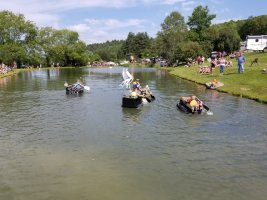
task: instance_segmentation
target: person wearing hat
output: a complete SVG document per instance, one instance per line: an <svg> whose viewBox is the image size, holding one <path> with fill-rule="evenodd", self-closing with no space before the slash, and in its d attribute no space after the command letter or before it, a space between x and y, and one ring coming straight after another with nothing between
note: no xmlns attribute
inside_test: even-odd
<svg viewBox="0 0 267 200"><path fill-rule="evenodd" d="M133 90L138 89L136 90L141 91L140 82L139 84L139 79L135 79L137 80L133 82Z"/></svg>

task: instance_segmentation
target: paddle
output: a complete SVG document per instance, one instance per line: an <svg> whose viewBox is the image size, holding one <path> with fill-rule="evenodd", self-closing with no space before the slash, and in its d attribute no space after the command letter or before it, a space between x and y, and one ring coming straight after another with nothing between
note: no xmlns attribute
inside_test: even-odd
<svg viewBox="0 0 267 200"><path fill-rule="evenodd" d="M205 111L209 111L209 107L207 105L203 104L203 107L207 110Z"/></svg>
<svg viewBox="0 0 267 200"><path fill-rule="evenodd" d="M150 104L151 100L149 97L145 96L146 99Z"/></svg>
<svg viewBox="0 0 267 200"><path fill-rule="evenodd" d="M208 106L203 103L202 103L203 107L203 109L204 107L206 111L209 111L210 110ZM202 102L199 98L196 97L196 100L200 102Z"/></svg>

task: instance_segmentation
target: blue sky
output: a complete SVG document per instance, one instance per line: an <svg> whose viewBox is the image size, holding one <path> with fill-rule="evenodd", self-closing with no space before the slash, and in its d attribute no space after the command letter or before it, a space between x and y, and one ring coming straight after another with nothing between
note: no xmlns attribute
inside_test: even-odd
<svg viewBox="0 0 267 200"><path fill-rule="evenodd" d="M78 32L81 40L88 44L95 43L99 43L116 39L126 39L129 32L137 33L138 32L147 32L150 37L155 37L157 33L161 29L160 25L171 11L178 11L184 16L186 22L191 13L197 5L208 6L211 14L217 14L212 23L219 23L231 20L247 19L250 16L267 15L267 0L204 0L200 1L192 0L0 0L0 10L8 10L16 13L24 14L25 18L35 23L39 27L50 26L57 29L67 28Z"/></svg>

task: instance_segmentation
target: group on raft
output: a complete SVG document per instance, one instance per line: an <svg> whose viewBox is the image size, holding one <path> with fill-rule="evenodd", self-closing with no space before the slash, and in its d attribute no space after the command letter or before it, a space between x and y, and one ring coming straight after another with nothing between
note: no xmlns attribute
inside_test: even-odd
<svg viewBox="0 0 267 200"><path fill-rule="evenodd" d="M85 86L82 84L80 80L77 80L77 82L71 85L68 85L68 84L66 81L64 85L66 88L66 93L69 94L78 94L83 93L83 90Z"/></svg>
<svg viewBox="0 0 267 200"><path fill-rule="evenodd" d="M190 96L192 97L182 97L182 100L191 108L192 112L192 113L200 111L203 109L203 102L200 100L195 96Z"/></svg>
<svg viewBox="0 0 267 200"><path fill-rule="evenodd" d="M141 97L150 97L152 96L152 92L150 90L149 86L147 85L143 88L141 88L141 86L139 82L139 79L137 79L133 82L132 87L132 89L130 93L130 97L134 98Z"/></svg>

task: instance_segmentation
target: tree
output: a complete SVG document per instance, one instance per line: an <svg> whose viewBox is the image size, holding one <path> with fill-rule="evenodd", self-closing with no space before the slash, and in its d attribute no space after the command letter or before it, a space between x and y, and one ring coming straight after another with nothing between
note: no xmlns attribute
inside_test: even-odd
<svg viewBox="0 0 267 200"><path fill-rule="evenodd" d="M184 41L185 39L185 35L187 31L187 27L184 21L184 17L178 12L174 11L171 14L166 17L164 21L161 25L161 29L162 29L157 35L157 40L159 43L158 47L159 47L161 52L163 53L160 55L167 59L170 63L174 63L176 61L175 56L175 54L178 44Z"/></svg>
<svg viewBox="0 0 267 200"><path fill-rule="evenodd" d="M151 40L146 32L140 32L135 35L134 33L130 32L126 40L122 46L122 51L125 56L130 57L128 56L133 56L138 59L142 58L143 54L143 52L147 52L150 46L150 44ZM147 54L149 54L148 52Z"/></svg>
<svg viewBox="0 0 267 200"><path fill-rule="evenodd" d="M82 65L86 65L88 60L86 45L85 43L79 40L79 36L77 32L71 31L66 29L58 30L53 29L50 27L47 27L40 29L37 42L39 47L39 51L45 61L47 66L51 66L54 62L54 64L58 63L62 66L66 66L68 65L73 66Z"/></svg>
<svg viewBox="0 0 267 200"><path fill-rule="evenodd" d="M20 14L16 15L9 11L2 11L0 14L0 58L5 63L9 64L15 60L18 64L19 67L21 63L25 62L29 55L31 49L31 45L35 42L33 42L37 34L37 29L34 24L30 21L26 21L23 15Z"/></svg>
<svg viewBox="0 0 267 200"><path fill-rule="evenodd" d="M241 40L239 35L238 32L236 24L234 22L231 22L220 25L218 28L218 32L219 32L218 36L214 41L214 50L219 51L225 51L229 53L235 51L235 50L239 50L240 46L240 42Z"/></svg>
<svg viewBox="0 0 267 200"><path fill-rule="evenodd" d="M126 41L118 40L111 40L113 41L108 41L104 43L99 43L91 44L87 45L87 50L93 54L97 55L95 58L98 60L102 60L118 62L118 60L123 59L124 59L124 56L122 50L122 46L125 42ZM91 57L90 58L91 63L94 57L95 56Z"/></svg>
<svg viewBox="0 0 267 200"><path fill-rule="evenodd" d="M243 39L241 40L245 40L247 35L266 35L267 33L267 15L263 15L263 16L254 17L250 17L244 22L239 31L240 37Z"/></svg>
<svg viewBox="0 0 267 200"><path fill-rule="evenodd" d="M197 57L199 55L204 55L204 52L201 45L197 42L196 42L189 41L182 43L177 46L175 54L175 58L177 62L178 66L179 64L179 63L188 61L189 59L193 59Z"/></svg>
<svg viewBox="0 0 267 200"><path fill-rule="evenodd" d="M198 40L201 41L202 39L202 31L210 27L211 23L211 21L217 16L214 14L210 15L209 12L209 10L207 6L205 7L199 6L195 8L191 16L188 17L188 23L187 23L190 28L190 31L196 32L198 36ZM195 39L194 41L196 41Z"/></svg>
<svg viewBox="0 0 267 200"><path fill-rule="evenodd" d="M187 31L187 27L184 21L184 18L179 12L173 11L165 18L163 23L161 25L162 31L166 33L169 32L176 32L180 33L181 32L185 32Z"/></svg>

